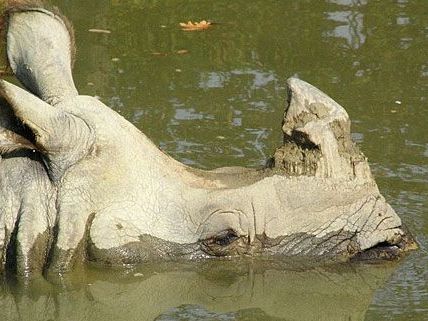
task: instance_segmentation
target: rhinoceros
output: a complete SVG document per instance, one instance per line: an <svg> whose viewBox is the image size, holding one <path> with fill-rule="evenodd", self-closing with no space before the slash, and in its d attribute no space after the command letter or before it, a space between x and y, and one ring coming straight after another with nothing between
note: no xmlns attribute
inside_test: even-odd
<svg viewBox="0 0 428 321"><path fill-rule="evenodd" d="M74 58L73 34L65 18L57 12L26 4L8 8L4 16L7 22L6 41L9 67L24 88L0 79L0 271L10 270L21 275L71 271L78 263L90 261L110 265L134 264L157 259L202 259L212 257L272 256L290 259L294 257L343 261L359 258L397 257L415 244L396 213L380 193L371 173L367 160L351 140L350 121L346 112L338 103L316 88L302 80L291 78L287 81L288 95L282 126L283 142L261 168L228 167L211 170L201 170L184 165L163 152L127 120L94 97L79 95L72 78L72 62Z"/></svg>

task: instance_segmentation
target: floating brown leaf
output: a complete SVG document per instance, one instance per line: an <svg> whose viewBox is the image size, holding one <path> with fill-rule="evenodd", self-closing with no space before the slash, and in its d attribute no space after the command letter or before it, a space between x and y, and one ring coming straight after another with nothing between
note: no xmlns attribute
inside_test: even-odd
<svg viewBox="0 0 428 321"><path fill-rule="evenodd" d="M89 29L88 31L93 33L97 33L110 34L111 32L110 30L104 29Z"/></svg>
<svg viewBox="0 0 428 321"><path fill-rule="evenodd" d="M151 54L155 56L167 56L168 54L169 53L159 52L152 52Z"/></svg>
<svg viewBox="0 0 428 321"><path fill-rule="evenodd" d="M195 22L189 21L186 23L180 23L179 25L181 26L182 30L189 31L198 31L207 29L212 26L212 23L205 20L203 20L199 22Z"/></svg>

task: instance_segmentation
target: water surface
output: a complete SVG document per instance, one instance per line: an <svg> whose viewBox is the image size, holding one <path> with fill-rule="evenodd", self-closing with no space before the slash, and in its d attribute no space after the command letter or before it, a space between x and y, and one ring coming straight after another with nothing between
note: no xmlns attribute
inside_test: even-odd
<svg viewBox="0 0 428 321"><path fill-rule="evenodd" d="M161 148L180 161L201 168L238 165L255 167L261 165L281 142L281 121L286 99L285 81L290 75L306 80L326 92L346 108L353 122L353 136L368 158L381 191L416 236L421 248L397 265L375 266L345 265L308 270L288 266L283 263L250 262L230 264L220 262L185 264L161 264L121 271L86 270L53 284L41 281L25 285L8 280L0 290L0 320L75 320L124 320L249 320L426 320L428 313L428 134L427 126L428 58L428 2L424 0L377 1L373 0L226 1L161 1L139 0L109 1L57 0L51 2L61 8L75 25L78 53L74 73L77 86L82 94L97 96L143 131ZM183 32L178 26L179 22L204 19L218 22L212 29L202 32ZM90 28L107 29L111 34L87 32Z"/></svg>

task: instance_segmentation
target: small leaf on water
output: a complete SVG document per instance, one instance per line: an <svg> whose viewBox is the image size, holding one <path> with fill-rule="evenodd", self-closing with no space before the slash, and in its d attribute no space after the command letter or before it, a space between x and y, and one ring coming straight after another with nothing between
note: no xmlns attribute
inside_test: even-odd
<svg viewBox="0 0 428 321"><path fill-rule="evenodd" d="M111 31L110 30L102 29L90 29L87 31L94 33L98 33L111 34Z"/></svg>
<svg viewBox="0 0 428 321"><path fill-rule="evenodd" d="M212 26L212 23L208 21L204 20L203 20L199 22L195 22L189 21L186 23L181 23L179 24L184 31L198 31L207 29Z"/></svg>
<svg viewBox="0 0 428 321"><path fill-rule="evenodd" d="M185 49L180 49L182 50L178 50L177 53L178 54L182 54L180 55L184 54L187 54L189 51Z"/></svg>

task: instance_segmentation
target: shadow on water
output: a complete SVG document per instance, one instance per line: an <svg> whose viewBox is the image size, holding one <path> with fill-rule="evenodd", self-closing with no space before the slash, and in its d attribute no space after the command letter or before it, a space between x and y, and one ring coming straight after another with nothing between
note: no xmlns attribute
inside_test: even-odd
<svg viewBox="0 0 428 321"><path fill-rule="evenodd" d="M303 264L266 260L249 261L245 260L233 261L208 260L199 262L166 262L128 269L110 270L104 268L90 267L63 277L59 277L51 280L39 279L28 281L8 279L0 288L0 319L9 321L22 320L70 320L91 321L104 320L301 320L363 320L375 290L383 285L395 268L395 264L369 265L348 264L309 268Z"/></svg>

